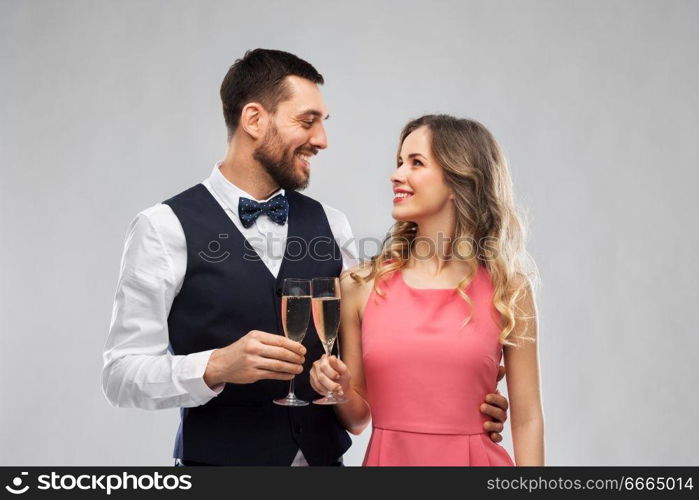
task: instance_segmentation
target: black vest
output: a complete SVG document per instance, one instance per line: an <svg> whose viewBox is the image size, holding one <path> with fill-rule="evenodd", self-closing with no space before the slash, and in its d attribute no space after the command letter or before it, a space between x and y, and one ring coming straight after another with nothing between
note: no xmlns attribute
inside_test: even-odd
<svg viewBox="0 0 699 500"><path fill-rule="evenodd" d="M199 184L163 202L170 206L182 225L187 245L187 268L181 290L175 298L168 318L170 350L174 355L183 355L227 346L254 329L284 335L281 323L281 288L284 278L308 278L339 275L342 268L342 258L321 204L294 191L287 191L289 214L286 250L278 276L274 277L219 204L204 185ZM174 458L220 465L290 465L299 447L310 465L327 465L336 461L350 446L351 440L336 418L332 407L311 404L304 407L284 407L273 404L272 400L285 396L288 390L288 381L262 380L252 384L226 384L223 391L204 405L180 409L181 419L174 451ZM295 378L295 393L307 402L320 396L309 386L310 367L324 352L311 320L303 344L307 350L304 372Z"/></svg>

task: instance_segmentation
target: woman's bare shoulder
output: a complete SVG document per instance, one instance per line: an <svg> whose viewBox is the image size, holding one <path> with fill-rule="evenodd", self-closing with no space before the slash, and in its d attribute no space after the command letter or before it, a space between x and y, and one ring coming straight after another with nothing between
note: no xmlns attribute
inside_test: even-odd
<svg viewBox="0 0 699 500"><path fill-rule="evenodd" d="M363 313L368 299L374 284L374 279L371 275L371 266L365 263L349 269L342 273L341 278L341 287L343 303L349 306L349 310L353 311L360 322L363 320Z"/></svg>
<svg viewBox="0 0 699 500"><path fill-rule="evenodd" d="M373 278L369 279L371 272L371 266L363 263L346 270L342 273L340 277L342 293L353 297L362 296L373 287Z"/></svg>

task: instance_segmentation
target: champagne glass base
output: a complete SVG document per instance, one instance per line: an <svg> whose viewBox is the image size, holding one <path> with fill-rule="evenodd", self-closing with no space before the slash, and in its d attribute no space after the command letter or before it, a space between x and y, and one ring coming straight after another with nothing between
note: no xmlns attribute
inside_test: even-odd
<svg viewBox="0 0 699 500"><path fill-rule="evenodd" d="M309 405L309 402L300 399L293 395L289 395L284 398L275 400L273 400L273 403L282 406L291 406L296 407Z"/></svg>
<svg viewBox="0 0 699 500"><path fill-rule="evenodd" d="M347 400L341 397L335 395L331 395L313 401L314 404L321 405L327 405L342 404L347 402Z"/></svg>

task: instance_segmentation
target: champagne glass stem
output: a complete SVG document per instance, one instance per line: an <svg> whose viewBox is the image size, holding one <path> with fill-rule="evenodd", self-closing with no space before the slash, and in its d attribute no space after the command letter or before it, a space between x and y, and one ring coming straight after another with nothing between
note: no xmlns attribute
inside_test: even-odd
<svg viewBox="0 0 699 500"><path fill-rule="evenodd" d="M326 395L326 397L330 398L334 398L335 396L333 391L328 391ZM327 355L330 356L332 355L332 349L333 345L329 345L327 351Z"/></svg>

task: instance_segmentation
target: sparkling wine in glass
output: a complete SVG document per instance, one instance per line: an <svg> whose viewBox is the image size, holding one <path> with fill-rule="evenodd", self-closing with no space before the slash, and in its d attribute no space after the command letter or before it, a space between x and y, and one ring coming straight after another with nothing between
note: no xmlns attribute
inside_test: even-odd
<svg viewBox="0 0 699 500"><path fill-rule="evenodd" d="M293 341L301 343L305 336L308 327L311 311L311 304L310 281L306 280L290 279L284 279L281 306L282 324L286 337ZM285 406L307 406L309 403L296 397L294 393L294 379L291 379L289 386L289 392L285 398L274 400L274 404Z"/></svg>
<svg viewBox="0 0 699 500"><path fill-rule="evenodd" d="M312 295L312 311L314 323L317 333L327 355L330 356L333 346L337 340L338 333L340 322L340 286L338 278L314 278L311 283ZM345 403L345 399L336 395L332 392L328 392L325 397L313 401L313 403L325 405ZM338 346L338 360L339 358L339 344Z"/></svg>

